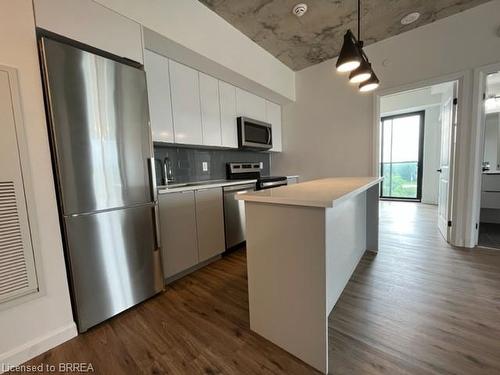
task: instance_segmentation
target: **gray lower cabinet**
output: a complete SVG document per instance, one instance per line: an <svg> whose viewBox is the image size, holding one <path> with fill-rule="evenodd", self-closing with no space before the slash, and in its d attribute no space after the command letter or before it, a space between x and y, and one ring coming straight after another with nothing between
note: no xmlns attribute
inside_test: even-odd
<svg viewBox="0 0 500 375"><path fill-rule="evenodd" d="M199 190L195 192L196 204L196 213L197 229L198 247L199 261L202 262L223 252L225 248L224 225L223 202L222 188L208 188L210 189Z"/></svg>
<svg viewBox="0 0 500 375"><path fill-rule="evenodd" d="M196 216L195 195L194 191L186 191L159 195L160 220L163 270L166 278L173 276L197 264L198 262L198 251L196 231Z"/></svg>
<svg viewBox="0 0 500 375"><path fill-rule="evenodd" d="M164 273L167 279L180 273L223 252L225 248L225 243L222 188L214 188L202 189L194 191L173 192L159 195L160 223L161 231L162 258Z"/></svg>

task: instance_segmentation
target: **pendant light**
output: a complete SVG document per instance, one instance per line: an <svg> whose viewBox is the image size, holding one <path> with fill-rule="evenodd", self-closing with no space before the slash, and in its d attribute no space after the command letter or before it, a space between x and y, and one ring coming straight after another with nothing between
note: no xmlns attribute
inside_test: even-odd
<svg viewBox="0 0 500 375"><path fill-rule="evenodd" d="M348 30L344 36L344 42L339 56L337 60L336 66L338 73L349 72L349 81L352 83L360 83L359 88L360 92L367 92L372 91L379 87L379 81L374 72L367 56L363 50L363 41L359 40L361 35L360 31L361 19L361 0L358 0L358 7L357 12L358 18L357 22L358 40L354 35L351 30Z"/></svg>
<svg viewBox="0 0 500 375"><path fill-rule="evenodd" d="M344 36L344 42L338 59L336 65L337 71L342 73L346 72L350 72L354 70L360 66L362 60L356 40L350 29L348 30Z"/></svg>
<svg viewBox="0 0 500 375"><path fill-rule="evenodd" d="M362 50L363 42L359 41L358 43L360 47L360 51L361 53L362 59L361 63L358 68L352 71L349 76L349 81L352 83L360 83L365 81L371 78L372 74L371 64L369 63L368 59Z"/></svg>
<svg viewBox="0 0 500 375"><path fill-rule="evenodd" d="M360 92L369 92L374 90L378 88L380 83L380 82L372 69L372 74L370 78L359 85L359 88ZM371 69L371 65L370 63L370 67Z"/></svg>

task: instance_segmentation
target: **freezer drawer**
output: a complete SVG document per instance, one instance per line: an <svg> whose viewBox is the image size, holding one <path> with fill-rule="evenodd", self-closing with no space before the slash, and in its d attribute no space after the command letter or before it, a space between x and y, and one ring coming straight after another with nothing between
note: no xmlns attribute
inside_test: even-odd
<svg viewBox="0 0 500 375"><path fill-rule="evenodd" d="M163 287L163 280L159 250L156 245L154 215L154 204L92 214L64 217L67 244L66 251L72 278L71 283L73 300L79 332L82 332L161 291Z"/></svg>

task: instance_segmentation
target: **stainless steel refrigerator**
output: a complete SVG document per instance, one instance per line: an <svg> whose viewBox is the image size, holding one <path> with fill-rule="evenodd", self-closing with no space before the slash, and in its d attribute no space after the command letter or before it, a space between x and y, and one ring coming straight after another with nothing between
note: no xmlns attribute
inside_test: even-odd
<svg viewBox="0 0 500 375"><path fill-rule="evenodd" d="M64 244L74 312L79 331L83 331L158 293L164 287L160 260L156 188L145 75L143 70L74 47L48 38L41 38L40 43L46 99L49 119L49 129Z"/></svg>

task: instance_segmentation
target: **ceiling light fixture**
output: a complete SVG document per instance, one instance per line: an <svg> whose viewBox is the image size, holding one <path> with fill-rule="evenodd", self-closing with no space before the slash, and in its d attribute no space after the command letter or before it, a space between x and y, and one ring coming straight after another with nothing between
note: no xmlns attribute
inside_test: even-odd
<svg viewBox="0 0 500 375"><path fill-rule="evenodd" d="M401 22L402 25L408 25L417 21L420 17L420 13L418 12L412 12L403 17L400 22Z"/></svg>
<svg viewBox="0 0 500 375"><path fill-rule="evenodd" d="M363 41L359 40L361 34L360 30L361 20L361 0L358 0L358 8L357 12L358 18L357 22L358 40L354 35L350 29L344 34L344 41L336 65L336 70L340 73L350 72L349 77L349 81L352 83L360 83L359 88L360 92L365 92L372 91L379 86L379 81L374 72L367 56L363 50Z"/></svg>
<svg viewBox="0 0 500 375"><path fill-rule="evenodd" d="M337 71L343 73L352 71L359 67L362 59L358 49L357 42L354 36L349 29L344 36L344 42L339 56L336 65Z"/></svg>
<svg viewBox="0 0 500 375"><path fill-rule="evenodd" d="M301 17L306 13L308 8L307 4L303 3L298 3L300 4L297 4L293 7L292 12L295 16L300 17Z"/></svg>
<svg viewBox="0 0 500 375"><path fill-rule="evenodd" d="M362 56L362 60L361 63L358 68L351 72L349 76L349 81L352 83L359 83L363 82L367 80L372 76L372 72L371 65L368 60L362 49L360 51ZM360 47L362 47L363 42L359 42Z"/></svg>
<svg viewBox="0 0 500 375"><path fill-rule="evenodd" d="M370 78L359 85L359 90L364 93L367 92L373 91L379 87L380 83L380 82L378 78L372 70L372 74ZM370 66L371 68L371 63Z"/></svg>

